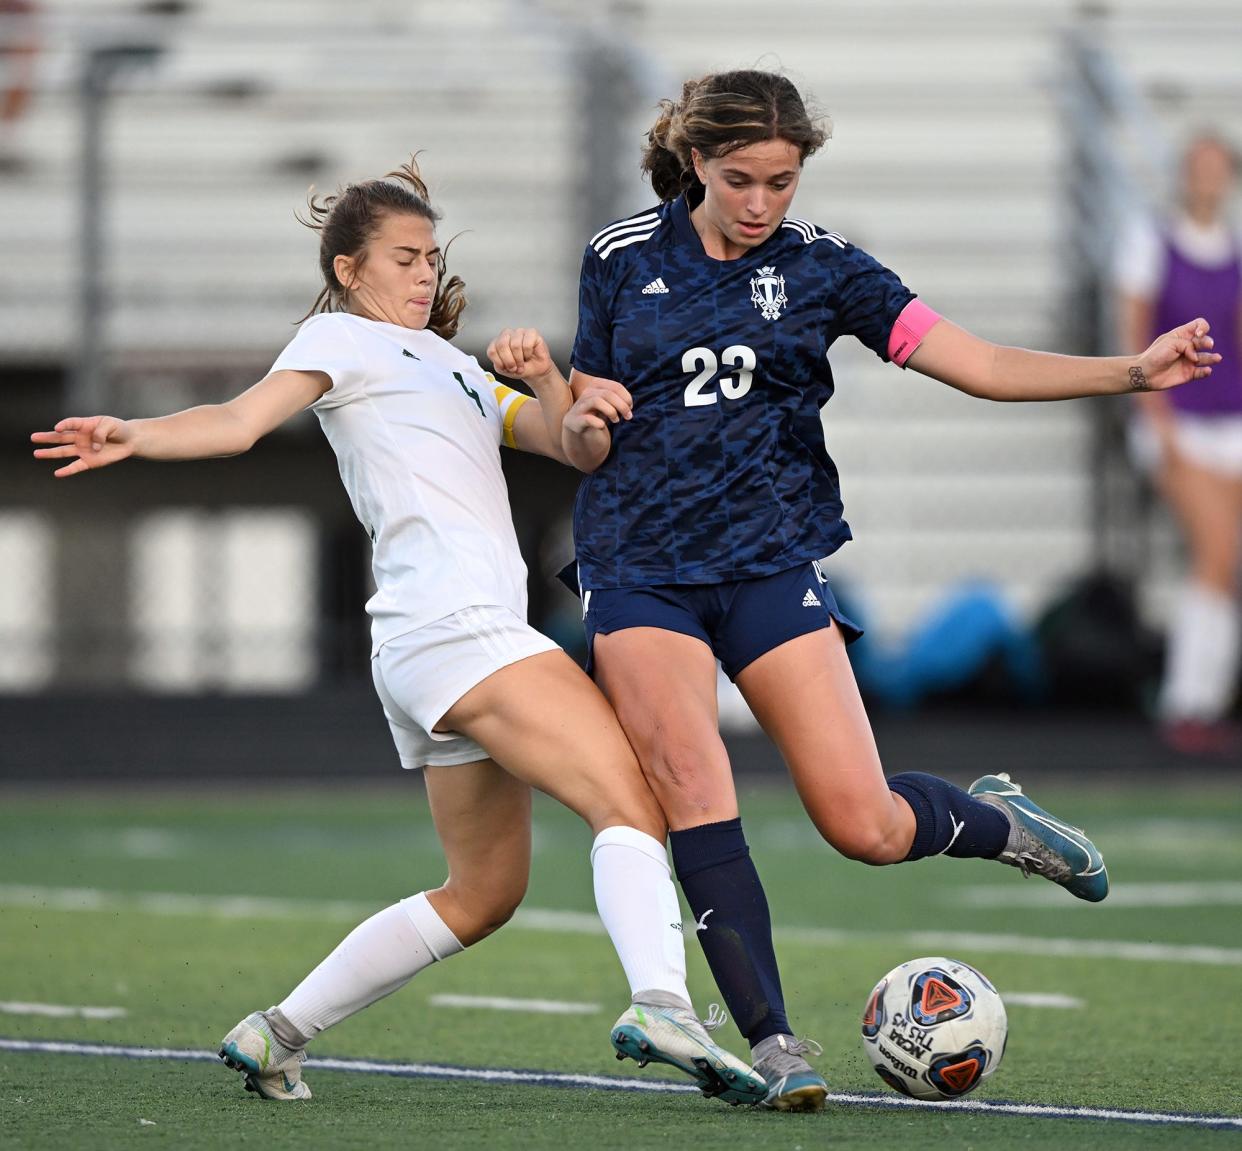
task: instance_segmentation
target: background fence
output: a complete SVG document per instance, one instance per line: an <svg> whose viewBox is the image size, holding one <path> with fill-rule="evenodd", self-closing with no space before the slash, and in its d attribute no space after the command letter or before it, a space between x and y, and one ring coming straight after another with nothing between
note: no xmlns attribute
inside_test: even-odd
<svg viewBox="0 0 1242 1151"><path fill-rule="evenodd" d="M834 139L807 167L795 213L842 233L893 268L937 310L994 341L1065 351L1107 351L1110 319L1106 269L1117 220L1137 202L1161 200L1179 137L1204 122L1235 133L1242 108L1242 17L1232 0L1194 0L1175 9L1141 0L1092 5L975 0L847 3L675 0L576 5L569 0L256 4L233 0L45 0L37 5L11 0L2 9L0 173L0 426L11 449L0 458L0 691L20 700L51 692L293 694L366 683L367 551L312 418L296 420L242 459L171 467L140 464L61 485L25 455L24 435L74 410L147 415L231 395L263 375L316 293L315 240L293 218L308 189L382 173L418 151L472 301L459 343L475 354L507 323L540 326L565 365L572 336L581 245L601 224L650 201L636 164L655 101L705 69L752 65L783 68L833 116ZM1154 622L1168 599L1175 543L1118 452L1121 402L991 406L883 365L850 343L833 350L839 389L824 419L857 540L831 561L831 574L865 598L874 635L901 636L965 581L987 580L1026 618L1082 573L1106 567L1138 580L1144 610ZM577 637L576 606L546 579L569 550L566 512L574 476L542 460L508 459L515 514L532 571L533 618L568 645Z"/></svg>

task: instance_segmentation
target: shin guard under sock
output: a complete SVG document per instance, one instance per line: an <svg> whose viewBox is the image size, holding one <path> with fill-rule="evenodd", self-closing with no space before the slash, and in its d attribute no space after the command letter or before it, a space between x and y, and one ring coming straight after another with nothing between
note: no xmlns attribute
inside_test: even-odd
<svg viewBox="0 0 1242 1151"><path fill-rule="evenodd" d="M670 833L675 871L697 923L696 934L716 982L735 1023L752 1046L768 1036L789 1033L766 896L749 853L739 818Z"/></svg>
<svg viewBox="0 0 1242 1151"><path fill-rule="evenodd" d="M918 772L906 772L888 778L888 789L906 800L915 815L916 829L912 845L904 861L910 861L941 854L964 858L995 858L1005 848L1010 829L1009 821L1002 811L971 796L964 790L938 777Z"/></svg>

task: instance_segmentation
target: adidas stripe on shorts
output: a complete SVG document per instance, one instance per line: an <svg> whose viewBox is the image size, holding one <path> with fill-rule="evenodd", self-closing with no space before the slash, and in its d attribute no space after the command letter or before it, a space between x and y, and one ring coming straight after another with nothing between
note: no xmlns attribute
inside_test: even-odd
<svg viewBox="0 0 1242 1151"><path fill-rule="evenodd" d="M769 576L703 585L666 585L582 591L588 647L587 671L591 671L594 636L635 627L655 627L699 638L710 646L731 680L758 657L801 634L838 625L847 644L859 638L863 630L842 614L818 562L808 562Z"/></svg>

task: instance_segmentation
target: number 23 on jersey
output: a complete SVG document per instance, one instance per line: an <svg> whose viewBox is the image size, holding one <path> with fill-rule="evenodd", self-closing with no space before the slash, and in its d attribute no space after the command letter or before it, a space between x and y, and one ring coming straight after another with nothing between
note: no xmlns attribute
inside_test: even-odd
<svg viewBox="0 0 1242 1151"><path fill-rule="evenodd" d="M686 385L684 393L684 403L687 408L716 404L721 396L729 400L740 399L750 391L757 360L753 349L744 345L729 345L718 355L708 347L692 347L682 355L681 364L683 372L694 375ZM722 365L727 369L735 369L731 374L719 375Z"/></svg>

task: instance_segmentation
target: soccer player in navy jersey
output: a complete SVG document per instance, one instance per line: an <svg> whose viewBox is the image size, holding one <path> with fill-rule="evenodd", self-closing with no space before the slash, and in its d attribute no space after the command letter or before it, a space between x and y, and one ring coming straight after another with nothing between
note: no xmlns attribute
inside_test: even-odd
<svg viewBox="0 0 1242 1151"><path fill-rule="evenodd" d="M1083 832L1043 812L1004 774L984 776L967 791L920 771L886 778L844 648L859 632L840 612L818 562L850 538L819 414L835 388L827 351L838 337L851 334L880 356L981 398L1029 401L1169 388L1209 374L1218 357L1201 318L1163 335L1139 356L1106 358L1067 357L993 345L940 318L890 271L841 236L787 216L804 162L827 138L787 77L742 70L689 81L678 101L663 101L643 161L660 204L601 230L585 249L571 383L577 400L562 425L565 452L585 476L576 500L574 528L591 668L615 708L669 821L674 866L694 915L708 963L769 1087L766 1104L780 1110L818 1110L827 1086L804 1058L815 1047L795 1038L785 1012L766 899L743 834L729 760L717 726L717 658L782 753L807 812L825 839L846 856L879 866L938 855L991 858L1047 877L1086 901L1105 898L1109 882L1101 855Z"/></svg>

